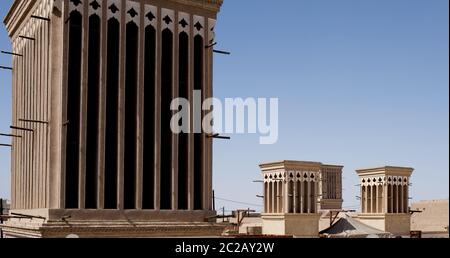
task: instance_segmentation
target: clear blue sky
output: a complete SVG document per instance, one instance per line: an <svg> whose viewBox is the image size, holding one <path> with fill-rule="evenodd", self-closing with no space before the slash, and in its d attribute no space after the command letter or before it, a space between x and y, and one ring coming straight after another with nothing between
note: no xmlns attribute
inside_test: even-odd
<svg viewBox="0 0 450 258"><path fill-rule="evenodd" d="M449 197L449 55L448 0L245 0L225 0L217 28L218 47L232 52L232 56L215 56L215 96L219 98L234 97L278 97L280 101L280 139L276 145L260 146L256 135L236 135L229 141L216 141L214 149L214 186L217 196L248 203L260 204L261 185L251 182L261 178L258 163L285 159L318 161L344 165L344 187L345 207L359 204L355 197L358 193L355 168L385 165L410 166L415 168L412 191L413 201ZM9 132L11 86L9 72L0 71L0 132ZM3 147L0 151L0 196L9 197L9 151ZM10 46L4 27L0 27L0 48L8 50ZM217 200L217 208L224 206L228 209L250 207ZM4 16L12 1L2 0L0 4L0 16ZM10 57L0 56L0 64L10 65ZM0 142L8 142L3 137Z"/></svg>

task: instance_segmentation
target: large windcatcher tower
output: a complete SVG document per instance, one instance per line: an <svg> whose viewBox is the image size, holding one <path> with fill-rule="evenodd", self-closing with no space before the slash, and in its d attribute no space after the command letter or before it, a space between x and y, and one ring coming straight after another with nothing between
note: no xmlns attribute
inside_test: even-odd
<svg viewBox="0 0 450 258"><path fill-rule="evenodd" d="M399 167L388 166L382 167L357 170L361 186L361 212L358 217L363 222L377 229L397 235L409 235L410 231L411 217L409 207L409 196L410 178L414 170L413 168L405 167Z"/></svg>
<svg viewBox="0 0 450 258"><path fill-rule="evenodd" d="M172 113L169 106L174 98L181 97L192 100L194 90L201 90L203 99L213 96L212 80L214 29L222 0L15 0L4 21L12 41L13 107L12 134L19 137L12 138L12 213L20 215L21 219L10 219L3 229L7 236L53 237L74 234L86 236L211 235L222 230L207 221L216 215L212 208L212 139L203 134L173 134L170 128Z"/></svg>

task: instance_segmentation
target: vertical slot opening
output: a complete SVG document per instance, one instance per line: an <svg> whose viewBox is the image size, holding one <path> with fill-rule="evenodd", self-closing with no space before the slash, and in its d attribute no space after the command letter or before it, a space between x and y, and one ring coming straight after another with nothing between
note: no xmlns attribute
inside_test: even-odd
<svg viewBox="0 0 450 258"><path fill-rule="evenodd" d="M71 209L78 208L79 165L79 146L80 112L81 68L82 34L82 16L79 12L75 11L70 14L69 29L68 71L67 96L67 121L70 121L67 125L66 152L66 165L65 200L66 208Z"/></svg>
<svg viewBox="0 0 450 258"><path fill-rule="evenodd" d="M108 21L107 34L107 74L106 97L106 109L105 144L105 209L117 209L117 181L118 137L118 106L119 84L119 53L120 49L119 45L120 29L119 22L113 18Z"/></svg>
<svg viewBox="0 0 450 258"><path fill-rule="evenodd" d="M144 159L143 182L143 209L154 209L155 173L155 137L154 135L155 131L154 127L155 117L155 74L156 66L155 68L156 54L156 30L151 26L147 26L145 30L145 48L144 67L145 71L144 74Z"/></svg>
<svg viewBox="0 0 450 258"><path fill-rule="evenodd" d="M316 197L316 186L315 182L311 181L313 182L310 182L311 186L311 194L310 198L311 208L311 213L315 213L316 211L317 202Z"/></svg>
<svg viewBox="0 0 450 258"><path fill-rule="evenodd" d="M126 59L125 63L126 67L125 84L125 138L124 177L124 205L125 209L135 209L136 205L136 165L137 131L137 77L138 41L138 26L133 22L131 22L126 25Z"/></svg>
<svg viewBox="0 0 450 258"><path fill-rule="evenodd" d="M203 210L203 165L202 167L203 160L203 133L198 133L194 135L194 210ZM194 39L194 90L202 90L202 102L204 97L203 72L203 58L204 44L203 39L200 35L196 35Z"/></svg>
<svg viewBox="0 0 450 258"><path fill-rule="evenodd" d="M302 197L303 201L303 213L308 213L308 183L309 182L305 181L303 183L302 189L303 187L303 193Z"/></svg>
<svg viewBox="0 0 450 258"><path fill-rule="evenodd" d="M99 112L99 89L100 56L100 17L96 15L92 15L89 19L89 27L88 72L88 101L87 124L86 158L86 184L85 205L87 209L97 209L97 193L98 161L98 146Z"/></svg>
<svg viewBox="0 0 450 258"><path fill-rule="evenodd" d="M189 140L189 134L181 132L179 135L178 180L178 209L183 210L188 209L188 169L189 165L188 161L189 153L189 146L188 142ZM188 99L189 95L189 82L188 84L189 76L189 38L187 33L183 32L179 34L179 97L181 98ZM189 121L180 121L184 124L189 124Z"/></svg>
<svg viewBox="0 0 450 258"><path fill-rule="evenodd" d="M161 209L165 210L172 209L172 141L172 132L170 126L172 112L170 109L170 105L173 97L172 89L173 59L173 34L168 28L162 31L162 45L161 76L161 155Z"/></svg>

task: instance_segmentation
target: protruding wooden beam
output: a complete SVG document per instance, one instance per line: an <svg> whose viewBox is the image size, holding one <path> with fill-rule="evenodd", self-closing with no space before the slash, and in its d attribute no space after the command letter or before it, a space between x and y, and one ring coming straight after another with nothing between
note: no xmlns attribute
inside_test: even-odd
<svg viewBox="0 0 450 258"><path fill-rule="evenodd" d="M220 50L213 50L214 54L215 53L226 55L231 55L231 52L224 51Z"/></svg>
<svg viewBox="0 0 450 258"><path fill-rule="evenodd" d="M11 129L23 131L29 132L33 132L34 134L34 130L32 129L20 127L14 126L10 126Z"/></svg>
<svg viewBox="0 0 450 258"><path fill-rule="evenodd" d="M13 68L12 67L0 66L0 69L9 70L13 70Z"/></svg>
<svg viewBox="0 0 450 258"><path fill-rule="evenodd" d="M49 22L51 21L50 18L46 17L37 16L35 15L31 15L31 19L32 18L40 20L43 20Z"/></svg>
<svg viewBox="0 0 450 258"><path fill-rule="evenodd" d="M36 123L43 124L49 124L49 122L45 121L37 120L23 119L19 119L19 121L24 122Z"/></svg>
<svg viewBox="0 0 450 258"><path fill-rule="evenodd" d="M19 135L7 134L0 133L0 136L9 137L17 138L21 138L23 137Z"/></svg>
<svg viewBox="0 0 450 258"><path fill-rule="evenodd" d="M20 54L6 51L1 51L2 54L10 55L22 57L24 55Z"/></svg>
<svg viewBox="0 0 450 258"><path fill-rule="evenodd" d="M33 41L35 41L35 38L25 36L19 35L19 38L25 39Z"/></svg>

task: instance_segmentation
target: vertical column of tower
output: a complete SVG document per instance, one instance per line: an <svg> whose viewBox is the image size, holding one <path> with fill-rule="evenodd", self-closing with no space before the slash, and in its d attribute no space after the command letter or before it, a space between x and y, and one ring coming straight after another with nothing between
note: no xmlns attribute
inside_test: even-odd
<svg viewBox="0 0 450 258"><path fill-rule="evenodd" d="M45 42L45 34L44 29L47 23L41 20L39 29L40 47L39 46L40 52L40 92L39 97L40 101L39 110L39 119L47 123L49 121L45 119L46 97L45 98L46 84L46 70L45 61L46 57ZM47 187L45 180L45 164L46 160L45 153L46 145L45 140L46 130L49 124L39 123L40 131L40 139L39 150L40 154L39 165L40 175L41 189L40 187L41 193L39 203L39 208L45 208L45 195ZM48 17L46 10L47 1L43 0L38 14L43 17Z"/></svg>
<svg viewBox="0 0 450 258"><path fill-rule="evenodd" d="M24 165L24 151L25 135L17 130L16 129L16 133L21 136L19 147L18 157L19 183L19 189L20 195L18 209L24 209L25 203L25 190L26 184L25 179L26 181L25 174L26 168ZM18 92L19 97L18 106L17 118L14 122L16 126L18 123L18 118L23 114L24 110L25 85L26 81L26 59L24 58L26 53L25 43L23 39L18 40L20 41L21 54L24 56L21 58L20 67L21 74L20 78L19 93Z"/></svg>
<svg viewBox="0 0 450 258"><path fill-rule="evenodd" d="M37 133L35 124L33 124L26 122L22 122L21 125L33 130L33 134L30 134L28 146L29 151L29 155L28 162L30 170L28 179L30 183L30 190L28 210L35 208L36 199L37 195L37 183L36 176L37 178L36 167L36 145ZM37 50L36 52L37 47L36 40L29 40L30 50L31 48L30 61L30 82L28 91L29 103L28 111L22 119L33 119L36 106L35 102L36 98L36 73L37 67L36 63L37 59L36 56ZM27 36L31 38L36 39L35 30L36 29L35 22L29 19L30 29Z"/></svg>
<svg viewBox="0 0 450 258"><path fill-rule="evenodd" d="M38 66L36 82L37 92L36 96L37 100L36 106L37 105L35 113L36 114L35 119L38 120L43 121L43 105L44 107L43 99L44 85L43 81L44 69L43 61L44 57L43 46L43 34L42 36L43 20L36 20L37 29L36 33L37 45L37 66ZM37 199L36 208L44 208L43 203L43 195L45 191L44 179L43 174L44 171L42 166L43 162L44 146L43 140L44 124L38 123L36 125L37 135L36 144L37 154L36 167L36 171L38 175L38 194ZM40 4L35 13L40 16L44 16L43 10L44 0L42 0Z"/></svg>
<svg viewBox="0 0 450 258"><path fill-rule="evenodd" d="M178 160L179 162L179 134L176 134L172 132L172 151L171 156L172 160L171 179L171 197L172 205L171 203L172 210L178 210L179 191L179 169L180 171ZM179 84L180 80L179 75L180 64L179 57L180 46L179 42L180 30L180 13L175 11L174 16L174 37L173 46L174 50L173 61L173 73L172 96L172 101L180 96L180 89ZM172 119L174 112L171 107L171 113L171 119ZM169 104L172 105L172 103Z"/></svg>
<svg viewBox="0 0 450 258"><path fill-rule="evenodd" d="M20 209L23 209L25 204L25 175L26 169L24 161L24 157L25 151L24 152L25 135L22 131L14 130L12 131L16 133L21 136L19 146L18 159L19 181L20 189L19 187L20 196L19 205L18 205ZM25 90L26 76L26 60L24 57L26 53L26 48L25 43L23 39L19 39L21 51L21 53L23 56L20 63L20 69L21 73L18 97L19 97L18 106L17 118L14 122L16 126L18 123L18 118L23 114L25 106L24 105Z"/></svg>
<svg viewBox="0 0 450 258"><path fill-rule="evenodd" d="M20 193L19 192L20 187L19 182L20 177L19 176L18 156L19 154L19 145L20 139L15 136L12 140L13 149L11 157L12 170L13 176L11 184L12 189L11 204L11 209L14 210L18 208L19 206ZM13 114L12 117L12 124L15 124L17 119L19 91L20 80L19 75L21 72L20 68L21 58L19 57L13 57L14 62L13 67L14 68L13 75L13 85L12 98L13 96L12 109ZM13 41L13 52L21 54L20 43L16 37Z"/></svg>
<svg viewBox="0 0 450 258"><path fill-rule="evenodd" d="M86 152L87 148L86 143L87 132L88 92L88 69L89 29L89 0L83 0L81 6L82 12L81 27L81 33L82 37L81 42L81 75L80 73L81 83L79 86L80 96L78 113L79 111L79 123L78 121L79 130L78 141L79 139L78 162L78 206L69 208L75 208L84 209L86 201L85 198L86 194ZM71 99L71 96L67 97Z"/></svg>
<svg viewBox="0 0 450 258"><path fill-rule="evenodd" d="M208 156L205 159L207 163L206 172L207 170L207 187L206 185L207 193L206 199L208 205L207 209L212 211L212 203L213 199L212 195L213 183L213 138L206 138L207 151L206 152ZM213 76L214 72L213 61L213 47L206 48L206 55L207 61L206 68L208 69L206 73L207 77L206 84L207 82L207 89L206 98L211 98L214 96L213 87ZM207 41L206 45L210 45L214 43L215 39L215 34L216 20L209 18L207 21Z"/></svg>
<svg viewBox="0 0 450 258"><path fill-rule="evenodd" d="M137 73L138 71L137 95L136 99L137 108L136 115L137 119L136 134L137 141L136 152L136 177L135 206L137 210L141 210L144 208L143 201L144 175L144 159L146 158L144 155L144 142L145 104L145 73L144 75L145 67L145 3L141 1L137 6L139 15L138 24L139 24L138 37L138 42L139 48L137 61L138 63Z"/></svg>
<svg viewBox="0 0 450 258"><path fill-rule="evenodd" d="M67 125L66 120L67 115L66 108L62 108L65 102L68 73L68 53L67 48L68 36L68 24L69 12L68 2L64 1L55 1L53 10L51 12L51 20L47 29L48 64L49 70L48 87L48 103L47 107L48 111L49 128L47 132L48 150L48 170L47 179L49 186L47 199L49 208L56 209L60 209L65 207L65 191L66 171L65 166L66 160L64 154L68 150L66 145Z"/></svg>
<svg viewBox="0 0 450 258"><path fill-rule="evenodd" d="M154 194L155 202L155 210L161 210L161 145L161 116L162 118L161 109L161 63L162 53L161 55L162 47L161 45L162 41L162 27L163 29L162 10L158 6L156 16L157 20L156 29L156 70L155 74L156 78L155 99L155 121L154 125L155 139L155 178L154 176L155 184Z"/></svg>
<svg viewBox="0 0 450 258"><path fill-rule="evenodd" d="M105 209L105 151L106 118L107 74L107 37L108 15L108 1L106 0L97 1L100 6L100 11L95 10L100 17L100 40L99 44L100 48L100 57L98 99L98 130L97 149L98 153L97 168L97 175L96 204L98 209Z"/></svg>
<svg viewBox="0 0 450 258"><path fill-rule="evenodd" d="M30 209L32 204L31 200L33 195L33 181L31 180L32 174L32 161L33 147L32 143L33 135L29 133L25 133L25 153L26 175L26 187L27 185L26 194L26 202L25 209ZM28 117L31 112L32 105L31 101L32 97L31 91L33 82L32 78L33 74L33 53L34 55L33 47L30 40L27 40L26 44L27 48L26 63L27 77L27 81L25 87L25 109L21 117ZM25 34L27 37L31 37L31 24L27 22L27 28Z"/></svg>
<svg viewBox="0 0 450 258"><path fill-rule="evenodd" d="M10 159L11 163L11 180L10 184L11 194L11 210L15 210L17 205L16 202L16 187L17 173L16 169L15 158L17 151L16 149L17 147L16 139L13 137L11 140L12 149L11 147L11 155ZM12 123L14 124L16 117L16 100L17 94L16 89L17 85L18 61L16 56L12 56L12 69L13 67L12 76L12 103L11 107L12 111ZM17 41L13 39L12 46L12 50L14 53L18 53L17 48Z"/></svg>
<svg viewBox="0 0 450 258"><path fill-rule="evenodd" d="M18 168L19 178L18 183L19 181L19 200L18 209L24 209L25 185L25 178L24 155L24 145L25 139L23 133L18 131L14 131L21 136L19 145L19 149L17 157ZM17 117L13 124L18 124L18 119L22 114L24 110L24 96L25 74L26 76L25 67L25 48L24 39L19 39L21 52L22 56L20 63L20 72L21 72L19 88L18 90Z"/></svg>
<svg viewBox="0 0 450 258"><path fill-rule="evenodd" d="M49 178L50 168L50 159L49 154L50 146L49 142L50 122L50 115L51 111L50 102L50 68L49 55L50 51L49 44L50 26L51 20L50 18L50 22L46 22L43 27L43 41L44 63L44 78L43 82L44 84L44 97L43 117L47 124L45 125L43 141L44 143L44 162L43 166L44 172L44 183L46 187L44 191L44 207L49 209L50 182ZM53 1L45 0L45 13L46 17L51 17L52 13Z"/></svg>
<svg viewBox="0 0 450 258"><path fill-rule="evenodd" d="M118 118L118 153L117 157L118 165L118 176L117 180L118 184L118 196L117 205L119 210L125 209L125 158L125 154L126 148L125 144L126 124L126 115L125 111L126 107L126 61L126 32L127 34L126 25L127 13L125 0L122 0L119 2L120 6L120 21L119 54L120 58L119 73L122 76L119 76L119 85Z"/></svg>
<svg viewBox="0 0 450 258"><path fill-rule="evenodd" d="M28 157L29 157L28 152L28 145L29 137L27 132L20 131L23 135L22 151L23 173L24 196L23 197L23 209L28 208L29 186L29 179L28 181L29 176ZM29 72L30 74L29 65L29 41L24 39L24 56L26 56L24 59L24 80L22 94L23 94L22 107L22 111L19 118L24 116L28 111L28 100L29 78ZM28 31L29 24L25 24L24 29L21 34L26 35ZM18 120L18 124L20 124Z"/></svg>
<svg viewBox="0 0 450 258"><path fill-rule="evenodd" d="M36 24L36 31L37 59L37 68L38 66L36 77L36 106L35 115L34 119L42 121L43 115L42 113L43 101L42 93L44 89L42 80L43 78L43 66L42 62L43 58L42 43L42 25L43 21L37 19ZM35 141L36 145L36 163L37 183L38 193L36 203L36 208L43 208L42 200L43 194L45 190L43 182L43 168L42 170L43 148L42 136L43 134L43 124L39 123L36 126L37 136ZM44 1L42 0L35 13L38 15L42 16L43 14L42 10Z"/></svg>
<svg viewBox="0 0 450 258"><path fill-rule="evenodd" d="M189 55L188 90L188 99L191 104L190 117L190 132L188 136L188 147L189 151L188 156L188 210L194 210L195 203L194 202L195 195L194 192L194 174L195 166L194 162L195 156L195 137L194 130L195 116L194 118L195 113L193 105L194 105L194 91L195 87L194 70L194 53L195 55L194 36L195 31L194 24L194 15L189 13L189 18L190 22L189 27Z"/></svg>
<svg viewBox="0 0 450 258"><path fill-rule="evenodd" d="M30 27L30 33L27 35L35 40L30 40L30 44L32 51L32 59L30 64L32 68L31 71L31 79L29 91L29 97L30 101L29 112L26 116L20 119L35 119L36 115L37 103L37 76L38 68L37 64L38 60L38 46L36 30L36 21L29 19ZM32 129L33 131L30 138L30 156L29 160L30 168L30 176L31 190L29 204L29 209L34 209L37 207L38 195L38 182L37 159L38 153L37 149L38 133L36 123L22 122L21 125L28 128Z"/></svg>

